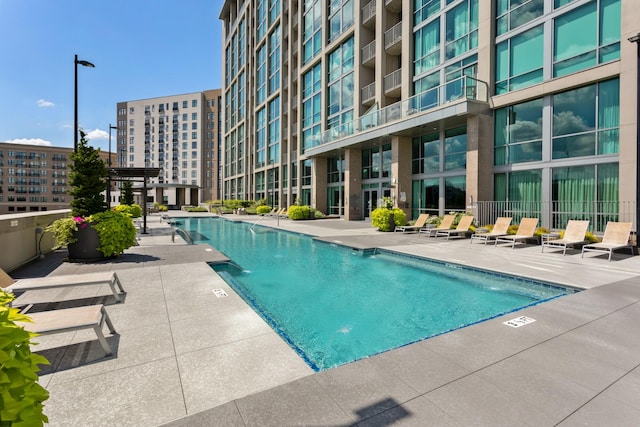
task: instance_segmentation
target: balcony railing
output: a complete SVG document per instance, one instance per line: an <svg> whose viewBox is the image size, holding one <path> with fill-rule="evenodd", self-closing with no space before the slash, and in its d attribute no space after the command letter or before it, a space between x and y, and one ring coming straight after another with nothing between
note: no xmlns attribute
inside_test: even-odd
<svg viewBox="0 0 640 427"><path fill-rule="evenodd" d="M382 109L371 112L353 121L342 124L312 137L307 148L312 148L354 135L365 131L369 131L399 120L405 119L412 115L439 108L446 103L462 99L466 99L487 102L488 88L486 83L471 77L465 76L442 85L428 90L405 100L392 104Z"/></svg>
<svg viewBox="0 0 640 427"><path fill-rule="evenodd" d="M402 22L399 22L390 29L385 32L384 39L385 45L385 49L389 49L389 48L397 43L401 40L402 32Z"/></svg>
<svg viewBox="0 0 640 427"><path fill-rule="evenodd" d="M373 0L370 2L362 8L362 22L365 23L371 19L375 17L376 11L376 0Z"/></svg>
<svg viewBox="0 0 640 427"><path fill-rule="evenodd" d="M401 87L402 79L401 69L398 69L389 74L384 77L384 88L386 94L400 88Z"/></svg>
<svg viewBox="0 0 640 427"><path fill-rule="evenodd" d="M608 221L614 221L633 222L632 230L638 230L635 221L635 202L629 201L606 202L602 201L548 201L544 202L498 201L477 201L467 206L467 211L473 214L478 225L484 225L493 224L498 217L512 217L512 224L517 225L523 217L534 217L539 219L539 226L552 230L557 229L564 229L569 220L590 220L589 230L596 234L602 234Z"/></svg>
<svg viewBox="0 0 640 427"><path fill-rule="evenodd" d="M365 64L371 61L375 58L375 40L374 40L361 49L361 60L362 64Z"/></svg>
<svg viewBox="0 0 640 427"><path fill-rule="evenodd" d="M361 89L361 101L362 103L366 103L370 101L375 100L375 82L372 83L365 86Z"/></svg>

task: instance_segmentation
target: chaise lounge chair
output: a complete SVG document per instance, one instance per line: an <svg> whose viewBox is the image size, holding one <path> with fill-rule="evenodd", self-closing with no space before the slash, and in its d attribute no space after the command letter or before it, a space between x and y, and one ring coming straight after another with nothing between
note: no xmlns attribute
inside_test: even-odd
<svg viewBox="0 0 640 427"><path fill-rule="evenodd" d="M120 292L125 293L116 272L99 272L73 275L55 276L50 276L38 278L19 279L15 281L4 271L0 268L0 286L6 290L14 293L19 292L69 287L74 286L97 285L108 284L117 302L121 302L122 300L116 286ZM14 306L27 305L20 303L21 296L12 302Z"/></svg>
<svg viewBox="0 0 640 427"><path fill-rule="evenodd" d="M419 230L418 235L419 236L424 233L429 237L435 236L438 230L446 230L450 229L452 225L456 215L444 215L444 216L439 226L434 228L424 228Z"/></svg>
<svg viewBox="0 0 640 427"><path fill-rule="evenodd" d="M455 229L445 229L436 231L436 238L440 236L446 236L448 241L451 236L461 237L465 237L469 229L473 222L474 216L470 215L465 215L461 217L457 226Z"/></svg>
<svg viewBox="0 0 640 427"><path fill-rule="evenodd" d="M567 247L572 247L586 242L585 237L590 221L586 220L569 220L562 239L547 240L543 240L541 252L544 252L544 247L557 248L563 248L563 257L566 253Z"/></svg>
<svg viewBox="0 0 640 427"><path fill-rule="evenodd" d="M615 222L609 221L606 226L602 242L599 243L589 244L582 247L582 252L581 257L583 257L585 252L593 251L602 252L609 252L608 261L611 261L612 254L614 250L627 247L631 248L632 255L634 254L633 245L629 244L629 240L632 224L631 222Z"/></svg>
<svg viewBox="0 0 640 427"><path fill-rule="evenodd" d="M510 217L498 217L493 227L493 228L490 232L480 233L474 233L471 237L471 242L472 244L474 239L483 240L485 245L486 245L488 241L498 237L500 237L508 235L508 229L510 225L512 218Z"/></svg>
<svg viewBox="0 0 640 427"><path fill-rule="evenodd" d="M429 218L429 214L420 214L416 221L414 225L396 226L394 232L402 231L403 233L410 232L414 232L414 231L418 232L425 227L426 222Z"/></svg>
<svg viewBox="0 0 640 427"><path fill-rule="evenodd" d="M28 331L42 335L46 335L86 329L93 329L106 355L111 355L112 351L102 331L104 323L106 323L111 334L116 334L115 329L103 305L94 305L47 311L27 314L34 323L29 322L17 321L16 324L23 327Z"/></svg>
<svg viewBox="0 0 640 427"><path fill-rule="evenodd" d="M515 235L507 235L496 238L494 246L497 246L498 242L502 242L511 243L512 249L515 247L515 243L518 242L525 241L534 237L538 222L538 218L523 218L520 223L517 230Z"/></svg>

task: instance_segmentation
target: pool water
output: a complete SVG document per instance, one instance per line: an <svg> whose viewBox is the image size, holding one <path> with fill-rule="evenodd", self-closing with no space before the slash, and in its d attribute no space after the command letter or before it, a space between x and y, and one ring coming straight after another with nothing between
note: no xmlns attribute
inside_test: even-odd
<svg viewBox="0 0 640 427"><path fill-rule="evenodd" d="M232 263L214 268L304 359L316 371L327 369L430 337L566 294L569 290L533 281L484 272L455 265L378 251L367 253L316 241L307 236L216 218L184 219L183 227L199 242L210 244L230 258Z"/></svg>

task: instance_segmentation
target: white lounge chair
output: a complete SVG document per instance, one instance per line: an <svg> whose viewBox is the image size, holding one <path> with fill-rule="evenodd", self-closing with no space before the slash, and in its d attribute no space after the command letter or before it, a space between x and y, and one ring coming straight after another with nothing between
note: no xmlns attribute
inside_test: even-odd
<svg viewBox="0 0 640 427"><path fill-rule="evenodd" d="M495 238L495 247L500 242L512 243L512 250L515 246L515 243L528 240L533 238L537 228L538 218L523 218L520 223L517 230L515 235L508 235Z"/></svg>
<svg viewBox="0 0 640 427"><path fill-rule="evenodd" d="M20 321L15 322L18 326L22 326L25 330L42 335L46 335L86 329L93 329L96 334L103 349L107 355L111 355L112 351L102 331L104 323L106 323L111 334L116 334L115 329L103 305L94 305L90 306L86 306L25 314L30 317L33 323Z"/></svg>
<svg viewBox="0 0 640 427"><path fill-rule="evenodd" d="M416 221L415 221L414 225L396 226L394 232L402 231L403 233L416 231L418 232L425 227L426 221L431 217L427 214L420 214Z"/></svg>
<svg viewBox="0 0 640 427"><path fill-rule="evenodd" d="M599 243L589 244L582 247L581 257L583 257L585 252L593 251L600 252L604 252L609 254L608 259L610 261L614 250L627 247L631 248L631 254L634 255L633 245L629 244L629 240L632 224L631 222L615 222L609 221L606 226L602 242Z"/></svg>
<svg viewBox="0 0 640 427"><path fill-rule="evenodd" d="M586 220L569 220L562 239L543 240L541 252L544 252L544 247L555 248L563 248L563 257L566 253L567 247L571 247L586 242L585 237L590 221Z"/></svg>
<svg viewBox="0 0 640 427"><path fill-rule="evenodd" d="M508 229L512 220L512 217L498 217L491 231L483 233L474 233L471 237L470 241L472 244L474 239L483 240L485 245L486 245L488 241L496 238L504 236L508 234Z"/></svg>
<svg viewBox="0 0 640 427"><path fill-rule="evenodd" d="M116 272L100 272L72 275L54 276L50 276L39 278L31 278L15 280L0 268L0 287L13 293L49 289L69 287L74 286L97 285L108 284L117 303L122 301L118 290L124 294L124 290ZM14 306L19 306L29 304L20 302L22 295L12 302Z"/></svg>
<svg viewBox="0 0 640 427"><path fill-rule="evenodd" d="M418 236L423 233L430 237L435 236L439 230L446 230L450 229L452 225L456 215L444 215L444 216L441 222L437 227L433 228L424 228L419 230Z"/></svg>
<svg viewBox="0 0 640 427"><path fill-rule="evenodd" d="M435 237L446 236L448 241L451 236L461 237L465 237L469 229L473 222L474 216L470 215L465 215L461 217L457 226L455 229L445 229L437 230Z"/></svg>

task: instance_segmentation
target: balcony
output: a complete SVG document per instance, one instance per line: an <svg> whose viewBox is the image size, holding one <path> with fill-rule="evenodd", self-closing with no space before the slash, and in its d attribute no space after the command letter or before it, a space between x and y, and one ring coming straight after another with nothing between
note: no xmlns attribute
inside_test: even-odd
<svg viewBox="0 0 640 427"><path fill-rule="evenodd" d="M392 97L400 97L402 80L402 73L401 75L402 70L398 69L384 77L384 90L386 95Z"/></svg>
<svg viewBox="0 0 640 427"><path fill-rule="evenodd" d="M305 155L312 156L326 153L338 148L342 148L392 133L407 133L423 124L446 120L454 121L471 114L478 114L486 109L488 104L488 85L484 82L466 76L428 90L402 101L387 106L381 109L373 111L355 120L327 130L320 134L315 136L309 147L305 149ZM475 101L485 105L473 104L467 101Z"/></svg>
<svg viewBox="0 0 640 427"><path fill-rule="evenodd" d="M374 68L375 66L375 40L374 40L362 48L361 53L361 62L363 66L371 67Z"/></svg>
<svg viewBox="0 0 640 427"><path fill-rule="evenodd" d="M388 54L395 55L401 55L402 27L402 22L399 22L390 29L386 31L384 36L385 50Z"/></svg>
<svg viewBox="0 0 640 427"><path fill-rule="evenodd" d="M365 86L361 89L361 102L363 105L367 105L369 106L373 104L375 100L375 82L372 83Z"/></svg>
<svg viewBox="0 0 640 427"><path fill-rule="evenodd" d="M375 29L376 19L376 0L373 0L362 8L362 25L367 28Z"/></svg>

